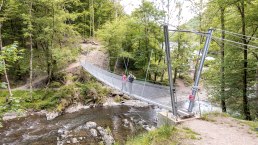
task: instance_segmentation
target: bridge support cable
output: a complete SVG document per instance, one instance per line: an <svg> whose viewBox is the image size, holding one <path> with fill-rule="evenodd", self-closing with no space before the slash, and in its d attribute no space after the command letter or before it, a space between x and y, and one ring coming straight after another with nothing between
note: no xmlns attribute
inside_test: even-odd
<svg viewBox="0 0 258 145"><path fill-rule="evenodd" d="M175 30L169 29L168 31L178 32L187 33L191 33L203 36L207 36L208 34L208 33L196 31L186 30Z"/></svg>
<svg viewBox="0 0 258 145"><path fill-rule="evenodd" d="M174 86L173 87L172 73L172 69L170 56L170 52L169 37L169 33L168 26L166 25L164 25L164 30L165 46L166 52L167 62L168 72L170 87L171 105L172 103L172 112L174 116L177 116L177 109L175 108L178 108L174 105L176 104L174 94L173 88Z"/></svg>
<svg viewBox="0 0 258 145"><path fill-rule="evenodd" d="M141 94L142 97L145 89L147 78L150 65L152 55L153 51L153 48L151 51L149 60L147 68L146 73L144 84Z"/></svg>
<svg viewBox="0 0 258 145"><path fill-rule="evenodd" d="M211 41L213 29L209 29L208 32L208 37L207 35L206 40L203 50L203 52L199 67L197 73L195 80L194 85L192 88L192 93L189 98L190 100L188 110L188 112L192 112L193 106L194 108L195 97L198 91L198 87L201 75L202 70L204 65L205 59L207 55L209 48L210 43Z"/></svg>

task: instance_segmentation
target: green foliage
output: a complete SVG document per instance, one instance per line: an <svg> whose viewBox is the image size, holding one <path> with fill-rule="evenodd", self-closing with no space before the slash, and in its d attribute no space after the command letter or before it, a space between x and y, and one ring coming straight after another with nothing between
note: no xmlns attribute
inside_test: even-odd
<svg viewBox="0 0 258 145"><path fill-rule="evenodd" d="M115 95L114 101L118 103L119 103L123 100L122 99L118 94L116 97Z"/></svg>
<svg viewBox="0 0 258 145"><path fill-rule="evenodd" d="M193 80L190 76L186 74L183 74L178 77L184 80L184 84L187 86L189 86L193 85Z"/></svg>
<svg viewBox="0 0 258 145"><path fill-rule="evenodd" d="M213 118L218 117L230 117L230 115L226 113L218 112L208 112L210 113L206 113L202 114L201 118L200 119L211 122L215 122L217 121Z"/></svg>
<svg viewBox="0 0 258 145"><path fill-rule="evenodd" d="M7 84L5 82L1 82L0 85L0 89L6 89L7 88Z"/></svg>
<svg viewBox="0 0 258 145"><path fill-rule="evenodd" d="M58 65L58 70L63 69L63 68L67 67L67 65L72 63L76 61L79 55L80 51L81 51L79 47L75 48L69 48L65 47L67 48L57 48L52 51L53 52L53 56L56 61L56 62Z"/></svg>
<svg viewBox="0 0 258 145"><path fill-rule="evenodd" d="M258 127L258 122L256 121L245 121L241 120L239 121L247 125L251 128L251 130L256 132L258 135L258 129L257 131Z"/></svg>
<svg viewBox="0 0 258 145"><path fill-rule="evenodd" d="M187 138L194 139L194 140L198 139L197 136L201 134L199 134L193 131L189 128L188 127L184 127L182 128L185 133Z"/></svg>
<svg viewBox="0 0 258 145"><path fill-rule="evenodd" d="M52 81L50 85L48 86L51 88L59 88L62 84L60 82Z"/></svg>
<svg viewBox="0 0 258 145"><path fill-rule="evenodd" d="M87 82L89 83L81 84L77 84L80 86L81 92L81 96L85 97L84 98L85 105L86 104L90 103L99 104L104 103L104 100L105 102L107 96L110 92L110 90L106 88L103 87L100 83L94 82Z"/></svg>
<svg viewBox="0 0 258 145"><path fill-rule="evenodd" d="M119 64L128 64L128 68L135 71L135 72L140 71L145 74L147 70L148 66L148 62L150 61L150 66L149 73L156 76L155 78L161 77L163 75L166 68L163 60L164 58L164 53L160 45L163 41L163 36L162 31L158 22L164 16L164 12L157 9L153 3L145 1L134 11L131 17L127 16L117 18L117 19L107 23L97 32L97 36L101 38L101 40L105 42L105 45L109 53L110 59L110 67L112 71L117 62L117 59ZM146 76L141 74L136 78L141 78ZM152 57L150 56L153 51ZM122 66L126 69L125 65ZM152 80L151 76L149 79Z"/></svg>
<svg viewBox="0 0 258 145"><path fill-rule="evenodd" d="M7 69L12 66L8 65L10 63L11 64L19 60L20 59L22 59L21 55L22 55L23 50L18 50L18 43L16 42L12 43L14 44L8 45L2 48L0 58L0 74L3 74L4 69ZM4 65L3 62L4 60L6 64L7 62L8 64Z"/></svg>
<svg viewBox="0 0 258 145"><path fill-rule="evenodd" d="M177 133L178 135L178 131L175 127L169 126L164 126L162 127L157 129L153 131L151 131L147 133L145 133L130 139L125 143L128 145L150 145L148 144L156 145L167 144L171 144L175 145L179 142L178 141L176 138Z"/></svg>
<svg viewBox="0 0 258 145"><path fill-rule="evenodd" d="M255 49L248 47L247 58L248 59L244 60L244 46L231 43L224 41L224 55L223 59L221 53L223 47L222 43L223 41L216 39L211 43L209 53L208 55L214 57L214 61L205 62L205 66L208 68L204 75L209 93L212 95L212 99L219 103L224 99L229 112L234 112L234 114L240 114L240 116L247 116L250 111L252 118L257 118L258 109L254 107L257 102L249 98L257 98L255 91L255 77L257 66L257 60L254 56ZM245 30L245 35L253 36L257 36L257 15L254 11L258 5L257 1L235 1L212 0L207 3L206 8L203 13L199 13L199 15L191 20L186 25L189 29L193 29L203 31L211 27L215 28L224 29L241 34L239 35L232 35L225 31L225 37L226 39L242 43L244 38L242 38L241 33ZM215 30L212 37L222 38L223 33L219 30ZM255 46L257 42L255 39L251 40L247 43ZM203 40L198 37L200 36L196 36L191 39L193 40L203 42ZM244 84L244 77L247 81L246 87ZM246 68L244 65L244 61L248 62ZM242 6L241 2L244 2L244 8L239 6ZM243 77L246 69L247 76ZM243 93L244 89L247 89L247 93ZM196 10L200 11L197 5ZM243 8L246 11L239 11ZM244 103L244 98L247 100ZM223 67L224 72L221 71ZM245 19L242 19L244 15ZM240 14L241 12L245 13Z"/></svg>
<svg viewBox="0 0 258 145"><path fill-rule="evenodd" d="M20 91L16 90L18 91L13 91L13 94L12 99L9 104L7 103L5 103L5 98L8 94L8 91L1 91L0 102L1 109L0 111L0 115L5 112L9 111L18 112L16 111L21 111L27 109L41 110L44 109L54 109L57 103L58 103L58 99L52 97L57 92L53 91L43 90L34 91L33 94L33 100L31 100L29 93L29 91Z"/></svg>
<svg viewBox="0 0 258 145"><path fill-rule="evenodd" d="M112 2L113 1L107 0L98 0L82 1L73 0L66 2L66 6L69 12L75 15L75 17L74 21L76 30L85 38L92 37L94 33L92 31L97 29L101 27L107 22L112 20L115 19L115 8L117 11L118 16L122 14L123 14L122 9L120 4Z"/></svg>

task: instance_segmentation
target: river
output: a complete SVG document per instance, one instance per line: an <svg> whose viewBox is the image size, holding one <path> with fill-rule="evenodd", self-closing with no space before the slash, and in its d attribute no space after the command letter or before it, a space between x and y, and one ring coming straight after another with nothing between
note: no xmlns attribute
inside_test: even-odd
<svg viewBox="0 0 258 145"><path fill-rule="evenodd" d="M0 144L16 144L23 145L27 144L42 145L66 144L75 142L78 144L97 144L102 141L101 137L100 132L97 128L98 127L104 128L106 131L110 131L113 137L116 142L124 143L126 139L142 132L146 131L146 128L151 128L156 125L156 110L153 106L145 107L131 107L123 105L118 106L106 107L99 107L87 109L82 110L77 112L64 114L59 116L52 120L48 121L44 115L35 115L19 118L14 119L3 122L3 128L0 128ZM94 122L98 125L93 130L97 131L98 136L94 137L89 129L85 126L89 122Z"/></svg>

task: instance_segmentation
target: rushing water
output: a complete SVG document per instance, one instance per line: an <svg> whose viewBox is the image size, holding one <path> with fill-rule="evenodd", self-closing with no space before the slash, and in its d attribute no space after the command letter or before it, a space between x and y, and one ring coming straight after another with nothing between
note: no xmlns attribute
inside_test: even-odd
<svg viewBox="0 0 258 145"><path fill-rule="evenodd" d="M115 140L121 143L125 141L129 137L138 134L144 130L142 124L136 123L144 121L144 125L155 126L156 115L156 111L152 106L148 107L140 108L124 106L115 106L111 107L100 107L78 111L78 112L67 114L62 115L52 120L47 121L45 116L41 116L35 115L7 121L6 120L3 124L4 127L0 129L0 144L24 144L47 145L57 144L57 140L59 140L59 129L65 129L71 132L70 134L71 138L76 137L80 140L80 144L95 144L99 142L99 140L95 138L91 137L89 133L78 129L90 121L96 122L98 126L105 128L109 128ZM123 123L126 119L131 125L127 126Z"/></svg>

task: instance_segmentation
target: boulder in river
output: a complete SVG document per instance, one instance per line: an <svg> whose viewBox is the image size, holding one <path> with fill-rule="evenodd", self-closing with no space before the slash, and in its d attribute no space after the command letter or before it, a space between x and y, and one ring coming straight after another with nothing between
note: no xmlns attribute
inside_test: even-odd
<svg viewBox="0 0 258 145"><path fill-rule="evenodd" d="M58 112L49 112L47 113L46 114L47 120L52 120L60 115L59 114Z"/></svg>
<svg viewBox="0 0 258 145"><path fill-rule="evenodd" d="M74 144L78 142L77 138L72 138L72 143Z"/></svg>
<svg viewBox="0 0 258 145"><path fill-rule="evenodd" d="M15 113L5 113L3 117L4 122L5 121L16 118L17 116L17 114Z"/></svg>
<svg viewBox="0 0 258 145"><path fill-rule="evenodd" d="M106 145L110 145L114 144L114 140L113 136L107 134L105 135L104 135L102 139L103 139L103 140Z"/></svg>
<svg viewBox="0 0 258 145"><path fill-rule="evenodd" d="M97 131L97 130L92 128L91 130L90 128L90 132L93 137L97 137L98 136Z"/></svg>
<svg viewBox="0 0 258 145"><path fill-rule="evenodd" d="M87 122L85 128L87 129L96 128L97 124L94 122Z"/></svg>
<svg viewBox="0 0 258 145"><path fill-rule="evenodd" d="M27 115L24 113L20 113L12 112L8 112L10 113L6 113L4 114L2 119L5 121L17 118L18 117L24 117Z"/></svg>
<svg viewBox="0 0 258 145"><path fill-rule="evenodd" d="M114 144L114 139L111 133L110 133L105 129L104 128L99 126L98 128L97 126L97 129L101 135L101 137L105 145L110 145Z"/></svg>
<svg viewBox="0 0 258 145"><path fill-rule="evenodd" d="M68 107L65 111L65 113L71 113L76 112L82 109L87 109L91 107L87 106L86 106L81 103L77 103L79 104L72 105Z"/></svg>
<svg viewBox="0 0 258 145"><path fill-rule="evenodd" d="M130 123L127 119L124 119L122 120L124 124L124 127L129 127Z"/></svg>

